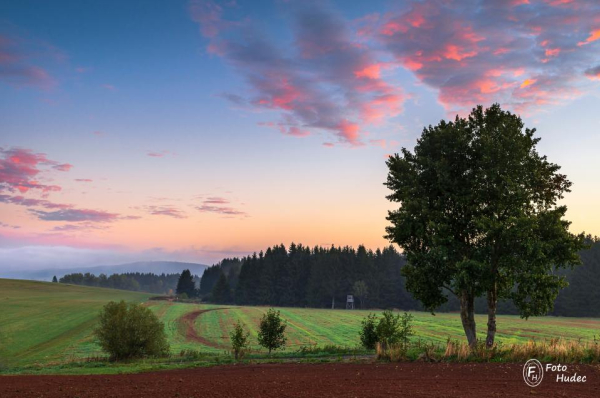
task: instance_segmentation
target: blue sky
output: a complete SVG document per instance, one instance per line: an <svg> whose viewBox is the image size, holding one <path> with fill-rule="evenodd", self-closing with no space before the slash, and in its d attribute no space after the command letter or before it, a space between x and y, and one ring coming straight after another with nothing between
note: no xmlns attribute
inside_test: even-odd
<svg viewBox="0 0 600 398"><path fill-rule="evenodd" d="M519 0L500 2L469 1L339 2L223 1L124 1L32 1L0 3L0 156L5 171L0 174L0 236L0 268L20 256L18 251L35 249L34 253L81 252L65 263L156 257L211 263L226 255L246 254L276 243L291 243L384 246L385 213L390 207L385 197L386 157L404 146L412 149L424 126L467 113L474 105L498 103L523 117L528 127L538 127L541 152L560 165L575 185L566 199L573 230L599 234L600 214L596 208L599 132L600 6L593 1Z"/></svg>

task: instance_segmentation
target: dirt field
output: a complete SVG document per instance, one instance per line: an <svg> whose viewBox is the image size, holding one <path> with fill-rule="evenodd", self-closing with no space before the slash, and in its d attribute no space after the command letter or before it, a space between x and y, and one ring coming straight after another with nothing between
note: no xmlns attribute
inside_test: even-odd
<svg viewBox="0 0 600 398"><path fill-rule="evenodd" d="M556 397L600 397L600 368L596 366L572 365L569 372L587 376L587 383L557 383L552 373L547 373L541 385L532 389L525 385L522 378L522 364L439 364L417 363L385 364L331 364L292 364L240 365L128 375L94 376L0 376L0 398L17 397L99 397L103 398L120 397L277 397L388 397L393 396L416 397Z"/></svg>

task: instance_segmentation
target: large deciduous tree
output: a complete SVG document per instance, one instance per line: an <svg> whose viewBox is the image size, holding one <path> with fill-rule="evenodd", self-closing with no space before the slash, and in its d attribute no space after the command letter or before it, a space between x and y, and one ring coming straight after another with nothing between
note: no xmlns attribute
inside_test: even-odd
<svg viewBox="0 0 600 398"><path fill-rule="evenodd" d="M536 146L540 139L534 137L535 129L525 128L520 116L504 111L496 104L485 110L479 105L467 118L456 117L454 122L441 121L437 126L425 128L413 152L404 149L388 159L389 174L385 184L392 192L387 198L402 205L388 214L387 238L399 245L407 256L408 263L404 268L408 290L431 311L448 300L445 292L455 294L460 299L462 323L469 345L476 346L476 326L474 316L474 301L476 297L487 295L488 312L486 346L493 346L496 329L496 308L499 299L511 299L524 317L543 315L550 310L560 289L567 285L563 277L554 272L559 268L572 267L580 263L578 251L584 247L583 236L570 233L568 229L570 223L564 219L567 207L557 203L572 185L565 175L559 173L560 167L537 153Z"/></svg>

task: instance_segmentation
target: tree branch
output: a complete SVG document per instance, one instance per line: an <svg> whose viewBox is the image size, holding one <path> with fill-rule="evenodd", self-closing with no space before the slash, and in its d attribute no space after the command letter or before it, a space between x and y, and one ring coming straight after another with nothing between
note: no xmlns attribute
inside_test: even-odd
<svg viewBox="0 0 600 398"><path fill-rule="evenodd" d="M442 285L442 287L446 289L455 295L458 296L457 293L447 286L446 285Z"/></svg>

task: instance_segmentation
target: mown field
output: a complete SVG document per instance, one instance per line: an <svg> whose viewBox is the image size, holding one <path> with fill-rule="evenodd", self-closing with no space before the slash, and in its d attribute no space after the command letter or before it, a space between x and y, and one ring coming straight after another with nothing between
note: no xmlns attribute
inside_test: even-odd
<svg viewBox="0 0 600 398"><path fill-rule="evenodd" d="M0 365L9 366L60 361L75 357L92 355L98 352L98 347L93 341L91 333L101 307L111 300L123 300L137 302L145 302L150 294L110 289L106 289L28 281L0 279Z"/></svg>
<svg viewBox="0 0 600 398"><path fill-rule="evenodd" d="M172 351L177 352L186 349L201 349L205 351L216 352L229 349L229 332L235 322L239 319L251 334L252 349L260 350L256 340L259 319L267 311L268 307L222 307L162 302L151 302L150 307L165 321ZM287 322L288 351L298 350L300 346L317 345L321 346L330 344L342 346L353 347L360 343L358 335L362 318L375 311L285 308L279 308L282 316ZM600 338L600 319L580 318L538 317L525 320L517 316L502 315L498 317L498 326L497 341L503 344L525 342L532 339L542 340L560 337L564 339L575 340L579 339L590 341L596 337ZM434 316L429 313L413 312L416 335L414 339L420 338L426 341L445 342L448 338L461 340L465 339L459 315L454 313L439 313ZM182 320L187 314L206 309L214 309L198 315L194 322L196 334L209 341L202 343L196 342L188 333L189 328ZM485 325L488 318L484 315L477 315L476 320L480 326L478 334L481 339L485 339Z"/></svg>
<svg viewBox="0 0 600 398"><path fill-rule="evenodd" d="M11 367L35 364L48 364L100 355L99 347L94 343L92 333L100 307L110 300L125 300L133 302L145 302L150 294L39 282L4 280L0 278L0 366ZM209 353L221 353L229 349L229 332L234 322L240 320L251 333L252 350L259 350L256 340L259 318L267 311L267 307L246 307L201 305L148 300L147 304L164 322L173 354L178 354L183 350L193 350ZM370 311L290 308L280 308L281 314L288 322L287 335L289 341L285 352L292 353L302 346L319 345L332 345L354 347L359 344L358 333L361 321ZM595 335L600 337L600 319L541 317L524 320L516 316L499 316L497 340L504 344L522 342L532 339L542 340L559 337L566 339L592 341ZM444 342L448 338L465 340L458 314L438 314L434 316L428 313L413 312L416 337L427 341ZM480 315L477 319L482 339L485 328L486 316Z"/></svg>

